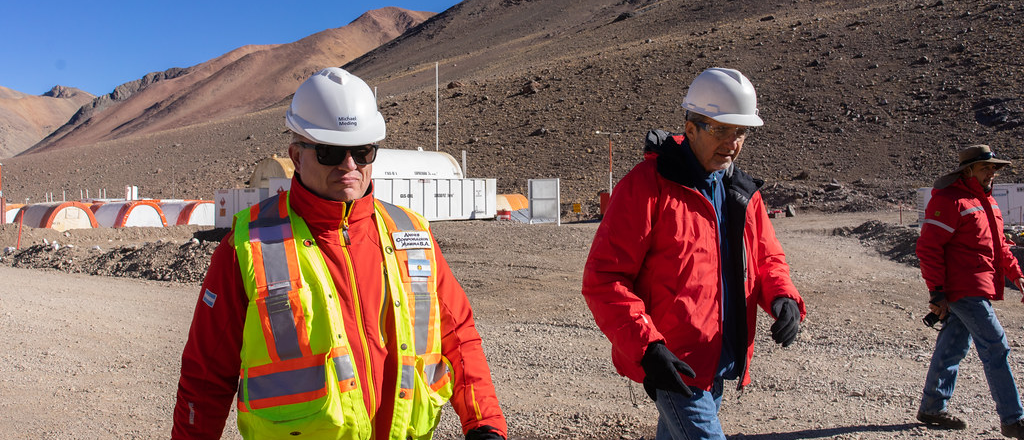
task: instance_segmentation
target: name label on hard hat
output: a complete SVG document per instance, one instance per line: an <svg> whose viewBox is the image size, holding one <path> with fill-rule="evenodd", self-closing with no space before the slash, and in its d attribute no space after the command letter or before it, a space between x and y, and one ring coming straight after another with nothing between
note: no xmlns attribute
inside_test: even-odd
<svg viewBox="0 0 1024 440"><path fill-rule="evenodd" d="M426 231L401 231L392 233L392 235L396 250L415 249L429 249L432 247L431 243L430 234Z"/></svg>
<svg viewBox="0 0 1024 440"><path fill-rule="evenodd" d="M353 116L338 116L338 125L341 127L349 126L353 126L353 127L358 125L358 121L357 117Z"/></svg>

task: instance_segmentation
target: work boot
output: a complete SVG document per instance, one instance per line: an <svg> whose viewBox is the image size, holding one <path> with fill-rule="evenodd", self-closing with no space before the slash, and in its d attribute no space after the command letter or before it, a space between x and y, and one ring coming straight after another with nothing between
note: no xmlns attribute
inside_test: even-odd
<svg viewBox="0 0 1024 440"><path fill-rule="evenodd" d="M1004 436L1012 438L1020 439L1024 439L1024 419L1010 424L1001 426L1001 432Z"/></svg>
<svg viewBox="0 0 1024 440"><path fill-rule="evenodd" d="M917 420L929 426L947 429L962 430L967 428L967 423L963 420L945 411L935 414L929 414L919 411L917 414ZM1024 432L1024 426L1018 427L1015 423L1014 425L1008 425L1003 427L1004 431L1004 435L1006 435L1007 426L1012 426L1016 431L1012 432ZM1023 423L1018 421L1018 424Z"/></svg>

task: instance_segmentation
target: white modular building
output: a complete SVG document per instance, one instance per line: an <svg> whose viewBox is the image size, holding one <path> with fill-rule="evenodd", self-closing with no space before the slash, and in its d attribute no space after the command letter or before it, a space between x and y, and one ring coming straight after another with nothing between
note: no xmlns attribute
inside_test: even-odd
<svg viewBox="0 0 1024 440"><path fill-rule="evenodd" d="M432 151L385 149L381 148L373 165L374 195L380 200L412 209L431 221L494 218L496 213L496 179L483 179L465 178L462 166L448 153ZM214 197L214 225L219 228L230 227L234 214L280 191L289 189L293 168L282 165L282 159L275 156L260 162L250 181L250 188L227 189L218 190ZM252 188L255 183L262 186Z"/></svg>

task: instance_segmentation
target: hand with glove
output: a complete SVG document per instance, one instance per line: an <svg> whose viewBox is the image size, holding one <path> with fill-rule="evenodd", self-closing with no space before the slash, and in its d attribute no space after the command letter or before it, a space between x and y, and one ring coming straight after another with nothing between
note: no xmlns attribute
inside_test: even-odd
<svg viewBox="0 0 1024 440"><path fill-rule="evenodd" d="M470 430L466 433L466 440L505 440L505 438L499 434L496 428L488 425L482 425L478 427Z"/></svg>
<svg viewBox="0 0 1024 440"><path fill-rule="evenodd" d="M646 392L652 400L656 401L656 390L660 389L681 394L688 398L694 394L680 377L681 373L691 378L695 378L695 373L690 366L676 357L665 345L661 340L649 344L641 362L645 375L643 385Z"/></svg>
<svg viewBox="0 0 1024 440"><path fill-rule="evenodd" d="M944 321L948 315L948 303L943 292L940 287L935 290L929 291L930 298L929 301L929 311L934 314L937 315L940 321Z"/></svg>
<svg viewBox="0 0 1024 440"><path fill-rule="evenodd" d="M800 313L799 308L795 300L787 297L779 297L774 300L771 305L771 311L777 321L771 326L771 332L773 340L784 347L788 347L796 338L800 325Z"/></svg>

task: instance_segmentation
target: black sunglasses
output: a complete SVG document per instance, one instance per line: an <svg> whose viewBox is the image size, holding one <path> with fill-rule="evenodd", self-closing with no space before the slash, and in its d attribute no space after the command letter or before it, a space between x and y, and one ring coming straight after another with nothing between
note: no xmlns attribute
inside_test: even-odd
<svg viewBox="0 0 1024 440"><path fill-rule="evenodd" d="M321 165L330 166L336 166L345 161L346 158L350 153L356 165L366 165L374 162L379 146L376 144L371 144L359 146L339 146L315 143L294 142L304 148L315 149L317 160Z"/></svg>

